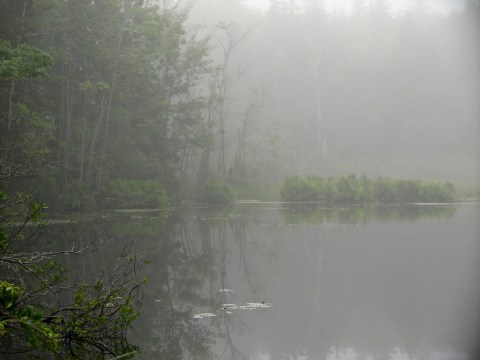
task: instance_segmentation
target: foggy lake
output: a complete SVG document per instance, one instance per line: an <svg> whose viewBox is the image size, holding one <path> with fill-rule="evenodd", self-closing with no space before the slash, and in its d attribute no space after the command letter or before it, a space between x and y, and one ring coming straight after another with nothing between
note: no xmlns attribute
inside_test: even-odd
<svg viewBox="0 0 480 360"><path fill-rule="evenodd" d="M143 290L142 314L129 336L141 349L140 359L318 359L475 360L480 318L480 292L478 277L480 265L479 205L406 205L331 207L276 203L244 203L219 211L192 205L175 208L168 213L155 211L114 213L93 219L49 226L50 238L74 238L77 246L86 245L93 237L107 245L85 258L69 258L72 279L83 279L112 265L125 243L135 238L135 255L151 259L140 272L149 279Z"/></svg>
<svg viewBox="0 0 480 360"><path fill-rule="evenodd" d="M480 0L0 0L0 360L53 359L111 360L134 359L193 360L480 360Z"/></svg>

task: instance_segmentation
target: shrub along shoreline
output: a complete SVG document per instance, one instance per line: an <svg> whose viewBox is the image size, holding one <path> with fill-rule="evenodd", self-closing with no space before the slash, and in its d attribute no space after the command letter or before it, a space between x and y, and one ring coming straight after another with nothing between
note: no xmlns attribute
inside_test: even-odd
<svg viewBox="0 0 480 360"><path fill-rule="evenodd" d="M289 177L284 180L280 188L280 194L282 201L310 201L332 203L411 203L415 202L432 203L448 203L456 200L456 192L454 186L448 182L407 179L394 179L386 177L379 177L375 179L370 179L364 176L349 175L335 178L325 178L313 176L302 177L298 176Z"/></svg>

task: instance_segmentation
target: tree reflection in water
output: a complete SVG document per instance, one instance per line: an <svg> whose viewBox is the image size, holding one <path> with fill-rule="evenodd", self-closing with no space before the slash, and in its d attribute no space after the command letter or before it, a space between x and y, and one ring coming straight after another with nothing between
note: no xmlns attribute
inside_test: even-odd
<svg viewBox="0 0 480 360"><path fill-rule="evenodd" d="M417 305L402 301L403 276L408 276L408 284L422 303L429 303L431 294L422 281L414 278L417 274L425 276L423 266L411 255L422 257L433 250L442 252L443 240L432 245L412 239L404 239L402 234L394 235L403 240L383 238L380 242L373 239L379 227L353 227L358 224L386 224L382 234L390 234L389 223L395 224L395 232L418 219L428 220L451 219L456 211L456 206L439 206L429 207L417 205L370 207L278 209L284 205L262 205L256 206L247 205L224 211L214 211L206 209L179 209L166 213L142 213L108 217L77 224L75 234L85 242L94 234L110 241L104 249L75 266L79 278L88 276L88 272L108 265L112 254L126 241L136 238L136 253L152 260L144 270L149 283L145 286L142 315L131 338L142 350L139 359L300 359L304 358L339 359L437 359L446 354L453 354L463 360L462 350L436 349L421 357L415 339L432 326L443 326L448 308L439 303L429 307L433 316L415 329L409 329L419 309ZM456 301L454 295L445 293L449 287L434 283L436 295L447 301ZM362 330L360 325L371 322L375 311L382 312L372 324L383 328ZM62 238L62 225L52 226L52 233ZM391 302L384 301L391 292L398 293L398 298ZM358 277L368 281L353 292ZM414 230L420 237L431 232L420 228ZM347 240L343 236L364 236L364 240ZM434 261L432 271L441 271L441 263ZM395 348L396 344L402 344L410 350ZM391 282L378 287L383 278ZM365 235L359 235L358 228L364 228ZM249 308L248 302L258 304Z"/></svg>

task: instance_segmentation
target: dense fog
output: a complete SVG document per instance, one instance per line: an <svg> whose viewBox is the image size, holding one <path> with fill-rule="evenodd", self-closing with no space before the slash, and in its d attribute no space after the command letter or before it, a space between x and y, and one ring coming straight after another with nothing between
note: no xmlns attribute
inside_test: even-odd
<svg viewBox="0 0 480 360"><path fill-rule="evenodd" d="M480 353L480 90L480 2L476 0L0 0L0 359L124 359L379 360L478 360Z"/></svg>
<svg viewBox="0 0 480 360"><path fill-rule="evenodd" d="M17 56L38 65L37 69L6 67L2 71L1 123L5 154L18 154L4 161L4 166L27 159L39 175L31 186L55 203L98 205L98 200L88 198L90 190L111 199L122 181L158 181L172 200L191 200L212 181L227 182L239 190L242 198L276 198L274 190L286 175L336 176L349 174L449 181L462 188L473 188L480 178L479 152L480 37L479 5L473 1L259 1L221 0L112 2L3 2L1 30L5 59ZM27 60L22 44L45 52ZM70 200L68 193L82 191L88 195Z"/></svg>
<svg viewBox="0 0 480 360"><path fill-rule="evenodd" d="M269 166L268 174L305 174L334 175L348 172L382 175L446 179L456 181L472 181L479 178L479 155L480 39L478 8L473 3L460 1L426 2L372 1L368 2L272 1L269 8L254 2L261 11L247 10L234 1L195 1L191 22L204 24L212 32L219 32L214 27L218 19L234 25L230 41L242 41L232 52L230 63L232 69L239 69L231 83L230 97L234 103L229 109L231 152L235 150L236 132L243 114L253 96L262 107L247 130L249 143L258 144L267 133L274 139L274 143L263 142L262 156L268 156L259 166ZM263 95L260 99L254 92L260 89ZM220 38L221 45L228 42L228 38Z"/></svg>

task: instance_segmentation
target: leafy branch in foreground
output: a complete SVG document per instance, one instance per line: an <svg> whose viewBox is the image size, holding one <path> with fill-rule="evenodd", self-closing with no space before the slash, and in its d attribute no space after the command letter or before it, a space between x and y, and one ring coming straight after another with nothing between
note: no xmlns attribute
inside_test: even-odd
<svg viewBox="0 0 480 360"><path fill-rule="evenodd" d="M143 262L133 254L133 242L126 245L114 268L101 274L91 281L78 285L69 283L66 276L67 270L59 261L62 255L86 255L86 249L76 250L73 246L70 250L45 252L29 251L28 246L36 247L44 235L41 219L42 210L45 206L34 201L30 197L19 195L10 199L4 192L0 193L0 358L34 357L95 359L102 358L117 358L124 355L131 355L137 351L137 347L129 343L127 336L132 322L140 315L137 309L140 305L141 287L145 280L138 275Z"/></svg>

